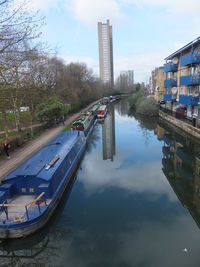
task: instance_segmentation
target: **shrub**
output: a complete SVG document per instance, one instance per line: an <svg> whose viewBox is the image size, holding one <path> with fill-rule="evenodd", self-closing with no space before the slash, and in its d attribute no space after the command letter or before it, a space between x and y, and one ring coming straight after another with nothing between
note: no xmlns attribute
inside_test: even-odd
<svg viewBox="0 0 200 267"><path fill-rule="evenodd" d="M136 108L136 111L140 114L144 115L145 116L151 116L149 117L157 116L158 114L158 106L156 100L152 97L147 97L149 98L145 98L141 99L141 100L138 104Z"/></svg>
<svg viewBox="0 0 200 267"><path fill-rule="evenodd" d="M145 94L144 90L140 90L136 93L130 98L129 99L130 108L132 109L136 109L136 107L142 98L144 98Z"/></svg>

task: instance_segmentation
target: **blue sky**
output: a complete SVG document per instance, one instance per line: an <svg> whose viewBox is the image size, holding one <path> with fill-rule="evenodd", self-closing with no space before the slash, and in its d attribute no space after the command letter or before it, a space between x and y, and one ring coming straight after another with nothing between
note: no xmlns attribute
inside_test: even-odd
<svg viewBox="0 0 200 267"><path fill-rule="evenodd" d="M57 50L57 54L61 57L68 63L72 61L79 62L85 62L88 66L92 68L95 74L99 76L98 57L97 22L109 19L113 29L114 63L114 67L115 79L119 74L120 70L135 69L135 82L147 82L153 68L164 63L164 58L177 49L196 38L200 35L200 0L186 0L127 0L34 0L31 4L31 9L40 9L41 14L45 15L46 19L46 26L43 27L43 39L47 41L50 47Z"/></svg>

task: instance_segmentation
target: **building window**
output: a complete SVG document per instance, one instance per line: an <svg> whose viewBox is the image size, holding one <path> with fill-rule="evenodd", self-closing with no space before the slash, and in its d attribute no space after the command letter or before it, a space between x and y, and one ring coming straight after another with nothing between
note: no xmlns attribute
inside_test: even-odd
<svg viewBox="0 0 200 267"><path fill-rule="evenodd" d="M192 87L189 87L188 90L188 94L191 95L192 95L192 90L193 92Z"/></svg>

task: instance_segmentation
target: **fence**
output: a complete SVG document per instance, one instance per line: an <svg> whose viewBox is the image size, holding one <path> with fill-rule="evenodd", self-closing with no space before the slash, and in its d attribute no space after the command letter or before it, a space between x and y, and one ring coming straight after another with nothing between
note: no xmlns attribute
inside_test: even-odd
<svg viewBox="0 0 200 267"><path fill-rule="evenodd" d="M195 127L197 127L196 124L196 118L189 118L182 112L172 111L174 110L163 108L165 107L160 107L160 110L165 113L171 116L184 122Z"/></svg>

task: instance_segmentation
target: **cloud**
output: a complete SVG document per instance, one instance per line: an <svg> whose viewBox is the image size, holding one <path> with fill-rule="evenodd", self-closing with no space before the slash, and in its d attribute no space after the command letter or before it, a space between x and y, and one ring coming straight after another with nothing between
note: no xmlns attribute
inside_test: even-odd
<svg viewBox="0 0 200 267"><path fill-rule="evenodd" d="M124 190L128 193L138 193L149 192L153 194L158 197L164 194L168 196L169 201L177 201L177 198L172 189L168 184L168 182L163 173L159 161L152 161L145 164L138 162L133 165L122 167L124 161L126 157L127 153L126 151L118 151L114 161L111 168L109 161L99 161L99 154L97 153L94 155L90 154L85 158L84 163L83 170L85 174L78 178L83 184L86 191L88 195L103 191L108 188L114 187L119 188ZM98 162L98 165L94 164L94 162ZM94 172L95 174L95 180L94 177Z"/></svg>
<svg viewBox="0 0 200 267"><path fill-rule="evenodd" d="M198 0L189 0L191 1L183 0L170 0L166 1L154 0L122 0L119 2L126 4L133 4L137 6L138 8L142 8L148 6L161 7L166 8L168 12L175 14L180 13L184 13L191 14L189 15L199 14L200 8L200 1Z"/></svg>
<svg viewBox="0 0 200 267"><path fill-rule="evenodd" d="M126 15L122 13L119 3L115 0L100 0L102 1L96 0L66 0L66 8L73 13L74 17L79 21L85 24L90 25L95 24L95 26L98 21L104 21L108 19L110 19L112 23L117 23L122 21L126 19Z"/></svg>
<svg viewBox="0 0 200 267"><path fill-rule="evenodd" d="M133 69L134 71L135 82L140 82L144 81L146 82L148 77L150 76L151 72L155 67L163 65L164 61L164 58L167 56L166 51L162 51L164 52L154 52L148 53L148 52L141 54L135 54L124 56L118 56L114 58L115 72L115 79L119 75L121 70L124 70Z"/></svg>
<svg viewBox="0 0 200 267"><path fill-rule="evenodd" d="M23 5L23 8L29 11L36 10L41 10L46 11L51 8L58 8L60 3L60 0L38 0L30 1L24 0L26 1L20 0L15 0L14 2L14 6L16 7L20 5Z"/></svg>

